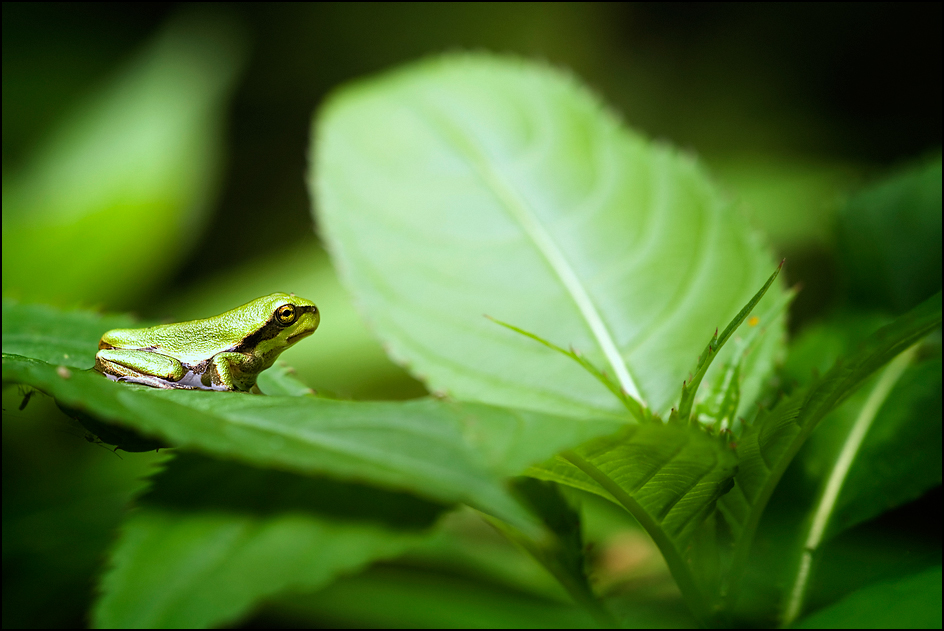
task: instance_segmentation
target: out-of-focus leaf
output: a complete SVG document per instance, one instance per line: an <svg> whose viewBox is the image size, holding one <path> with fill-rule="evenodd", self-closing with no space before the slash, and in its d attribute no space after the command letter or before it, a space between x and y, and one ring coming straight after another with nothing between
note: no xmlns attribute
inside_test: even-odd
<svg viewBox="0 0 944 631"><path fill-rule="evenodd" d="M831 315L828 320L814 324L805 328L800 335L791 341L789 353L780 370L781 375L789 388L799 384L805 385L826 372L842 357L850 353L871 334L881 327L890 323L893 318L877 312L865 311L841 311Z"/></svg>
<svg viewBox="0 0 944 631"><path fill-rule="evenodd" d="M895 174L851 197L839 214L837 230L841 260L849 282L852 298L860 303L900 312L910 308L942 287L942 161L940 155Z"/></svg>
<svg viewBox="0 0 944 631"><path fill-rule="evenodd" d="M479 580L407 568L381 567L337 582L318 593L280 597L273 602L274 609L302 626L348 626L386 628L597 628L597 623L585 610L568 603L543 598Z"/></svg>
<svg viewBox="0 0 944 631"><path fill-rule="evenodd" d="M155 389L107 380L99 374L4 353L3 381L28 384L56 398L61 407L80 410L100 420L135 429L146 437L163 439L168 444L254 465L362 481L416 493L440 501L468 503L520 523L533 522L499 482L562 450L617 430L625 424L620 418L603 416L583 420L522 410L431 400L362 403L293 396L256 396L238 393ZM14 337L19 351L29 353L31 342L53 357L58 356L54 337ZM59 330L53 311L45 317L49 332ZM86 351L80 366L91 366L95 346ZM4 315L26 307L5 302ZM65 315L66 320L73 323L81 318Z"/></svg>
<svg viewBox="0 0 944 631"><path fill-rule="evenodd" d="M801 620L794 628L820 629L841 628L903 629L940 628L942 613L941 595L942 589L942 570L940 566L906 578L878 583L854 593L835 604L825 608Z"/></svg>
<svg viewBox="0 0 944 631"><path fill-rule="evenodd" d="M791 617L801 613L798 604L805 599L811 607L823 602L824 587L834 590L826 603L880 578L864 575L861 567L849 572L866 580L850 586L834 579L823 584L821 576L843 576L841 569L822 565L833 562L829 554L818 550L836 535L889 509L917 498L933 484L940 484L940 376L927 375L940 370L939 343L933 335L922 342L915 354L917 364L904 369L879 409L874 409L879 391L891 365L871 377L821 421L787 469L762 518L744 582L747 591L740 601L749 603L750 613L739 612L756 625L785 624L762 610L785 614L787 602L795 601ZM806 330L793 342L788 360L781 371L787 382L808 382L842 356L851 354L860 342L890 319L873 314L841 312ZM867 405L876 414L857 448L854 427L869 422ZM869 567L878 566L877 553L863 543L861 553L867 555ZM798 580L810 585L804 598L796 599L794 586Z"/></svg>
<svg viewBox="0 0 944 631"><path fill-rule="evenodd" d="M179 627L207 628L237 621L265 597L288 590L299 591L318 590L340 574L354 572L374 560L393 557L423 539L442 507L408 495L356 485L221 462L195 456L181 456L170 462L126 522L112 552L109 569L102 581L102 595L93 612L93 625L104 628Z"/></svg>
<svg viewBox="0 0 944 631"><path fill-rule="evenodd" d="M871 374L940 325L941 319L941 294L938 293L908 313L875 332L861 344L857 351L838 360L832 369L808 388L799 391L782 401L772 410L759 416L738 440L739 463L734 488L720 500L719 507L730 527L735 539L731 576L737 582L747 561L756 529L767 503L789 464L819 421L855 391Z"/></svg>
<svg viewBox="0 0 944 631"><path fill-rule="evenodd" d="M596 599L587 576L587 568L579 513L569 503L556 484L522 476L513 481L513 488L516 495L543 523L552 536L538 541L523 535L503 524L494 522L497 527L529 552L564 586L573 599L588 609L600 624L614 627L615 621Z"/></svg>
<svg viewBox="0 0 944 631"><path fill-rule="evenodd" d="M175 271L175 264L197 235L213 195L221 162L221 142L226 100L242 61L242 39L235 25L218 12L181 14L113 80L70 114L20 172L3 173L3 294L63 305L106 303L113 306L130 304L156 281Z"/></svg>
<svg viewBox="0 0 944 631"><path fill-rule="evenodd" d="M761 154L752 151L748 155L733 153L709 157L709 166L718 178L747 209L751 219L780 250L800 250L814 246L826 246L832 242L835 217L840 204L840 196L846 193L857 182L857 170L854 165L816 160L807 155L800 159L791 158L776 152Z"/></svg>
<svg viewBox="0 0 944 631"><path fill-rule="evenodd" d="M339 269L394 358L406 363L434 389L462 398L567 413L620 409L620 402L580 366L555 357L552 351L483 319L484 313L531 332L562 347L574 347L607 372L629 393L658 412L668 411L697 351L714 329L729 321L768 277L772 264L766 251L693 160L629 131L576 81L546 67L495 57L466 55L432 59L342 90L323 109L316 124L312 184L319 221ZM766 299L775 302L782 290L776 285Z"/></svg>
<svg viewBox="0 0 944 631"><path fill-rule="evenodd" d="M30 388L4 386L3 393L3 628L72 628L85 626L90 605L95 595L92 577L100 571L103 559L126 512L127 503L145 486L143 478L153 472L154 463L167 459L165 453L148 453L119 457L108 449L84 440L82 428L66 419L49 398ZM26 407L21 410L24 390L33 391Z"/></svg>

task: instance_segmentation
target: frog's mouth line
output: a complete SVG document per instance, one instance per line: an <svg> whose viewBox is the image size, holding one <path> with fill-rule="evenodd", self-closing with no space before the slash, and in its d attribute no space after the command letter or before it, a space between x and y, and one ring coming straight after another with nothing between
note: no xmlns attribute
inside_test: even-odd
<svg viewBox="0 0 944 631"><path fill-rule="evenodd" d="M293 343L298 340L308 336L314 333L314 331L311 330L307 331L302 331L288 337L287 340L289 343Z"/></svg>

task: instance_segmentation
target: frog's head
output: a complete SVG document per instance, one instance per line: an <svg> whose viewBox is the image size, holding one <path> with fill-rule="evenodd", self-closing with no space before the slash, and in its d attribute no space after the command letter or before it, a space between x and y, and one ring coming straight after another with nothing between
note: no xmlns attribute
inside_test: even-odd
<svg viewBox="0 0 944 631"><path fill-rule="evenodd" d="M243 307L252 313L252 318L256 323L253 330L240 344L240 350L247 351L262 359L265 366L270 366L281 352L313 333L320 324L320 312L312 301L285 293L274 293L254 300Z"/></svg>

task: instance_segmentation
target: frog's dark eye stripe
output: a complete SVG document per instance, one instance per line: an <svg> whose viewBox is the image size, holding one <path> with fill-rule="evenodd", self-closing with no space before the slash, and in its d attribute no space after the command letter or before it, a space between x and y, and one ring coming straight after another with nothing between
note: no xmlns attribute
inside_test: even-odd
<svg viewBox="0 0 944 631"><path fill-rule="evenodd" d="M298 316L298 311L294 305L290 304L285 304L278 307L275 313L275 317L278 323L283 326L288 326L295 322Z"/></svg>

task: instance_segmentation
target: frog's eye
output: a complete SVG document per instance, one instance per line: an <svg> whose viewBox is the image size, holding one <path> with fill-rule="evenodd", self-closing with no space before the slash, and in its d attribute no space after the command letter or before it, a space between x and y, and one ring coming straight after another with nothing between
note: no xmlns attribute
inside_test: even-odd
<svg viewBox="0 0 944 631"><path fill-rule="evenodd" d="M278 308L275 313L276 318L280 325L287 326L295 322L297 318L297 312L295 306L291 304L285 304Z"/></svg>

